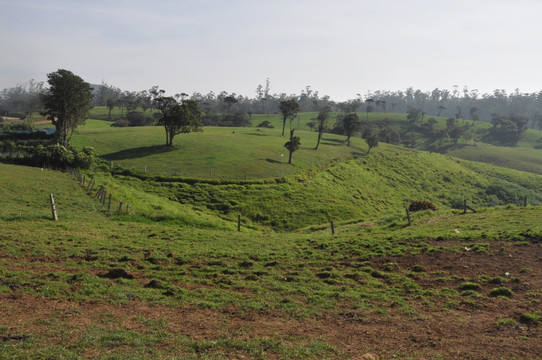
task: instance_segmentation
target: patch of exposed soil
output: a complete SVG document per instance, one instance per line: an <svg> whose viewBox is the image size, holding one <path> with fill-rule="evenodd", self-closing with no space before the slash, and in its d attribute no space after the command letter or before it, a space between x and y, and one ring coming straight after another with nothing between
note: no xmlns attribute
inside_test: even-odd
<svg viewBox="0 0 542 360"><path fill-rule="evenodd" d="M443 251L426 254L372 259L372 266L384 273L389 263L396 263L396 272L410 275L424 290L445 288L456 289L466 281L480 283L479 298L462 297L452 306L447 306L451 299L431 297L430 304L415 296L407 299L415 313L407 314L390 304L387 316L361 310L357 313L340 313L312 319L290 317L232 308L220 312L188 306L171 307L151 305L140 301L134 301L124 305L114 305L96 302L74 302L39 298L17 293L0 295L0 324L8 328L2 335L7 338L21 336L49 336L51 343L62 344L66 339L51 337L47 324L54 318L68 325L72 330L72 341L105 316L118 318L117 326L136 331L144 331L143 326L137 319L167 319L167 331L194 339L218 339L225 336L239 338L259 338L276 337L296 339L322 339L354 359L376 359L401 358L408 355L414 358L425 359L441 356L446 359L533 359L542 357L542 325L524 325L518 320L523 313L542 312L542 249L539 245L515 246L505 242L491 244L487 252L477 252L463 248L460 252ZM508 299L488 296L491 288L505 286L513 290L513 296ZM517 326L497 326L497 320L507 318L517 321Z"/></svg>

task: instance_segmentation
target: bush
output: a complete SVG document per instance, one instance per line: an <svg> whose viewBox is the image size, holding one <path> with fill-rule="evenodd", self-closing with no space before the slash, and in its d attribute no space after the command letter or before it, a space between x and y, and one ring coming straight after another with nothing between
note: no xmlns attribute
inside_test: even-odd
<svg viewBox="0 0 542 360"><path fill-rule="evenodd" d="M45 146L39 145L32 150L31 161L35 166L39 166L56 169L65 169L68 167L72 167L86 169L91 167L96 161L97 157L95 151L92 147L86 147L79 151L70 149L58 144Z"/></svg>
<svg viewBox="0 0 542 360"><path fill-rule="evenodd" d="M268 120L264 120L264 121L260 123L257 127L262 128L274 128L274 127Z"/></svg>
<svg viewBox="0 0 542 360"><path fill-rule="evenodd" d="M512 297L513 293L514 292L510 289L503 287L498 287L500 288L496 288L492 289L489 293L489 296L496 297L500 296L507 297Z"/></svg>
<svg viewBox="0 0 542 360"><path fill-rule="evenodd" d="M527 313L520 316L519 320L522 324L533 325L537 325L541 323L542 323L542 316L537 312L533 313Z"/></svg>
<svg viewBox="0 0 542 360"><path fill-rule="evenodd" d="M467 282L460 284L458 287L459 290L476 290L480 289L481 286L479 284L471 282Z"/></svg>
<svg viewBox="0 0 542 360"><path fill-rule="evenodd" d="M450 199L450 206L454 209L463 209L464 207L464 198L463 198L459 196L455 196Z"/></svg>
<svg viewBox="0 0 542 360"><path fill-rule="evenodd" d="M74 150L74 158L71 164L72 167L77 168L84 169L88 169L96 162L97 156L94 148L90 147L85 147L79 151Z"/></svg>
<svg viewBox="0 0 542 360"><path fill-rule="evenodd" d="M415 200L408 207L409 211L413 212L430 209L434 211L437 210L436 206L432 203L428 201Z"/></svg>

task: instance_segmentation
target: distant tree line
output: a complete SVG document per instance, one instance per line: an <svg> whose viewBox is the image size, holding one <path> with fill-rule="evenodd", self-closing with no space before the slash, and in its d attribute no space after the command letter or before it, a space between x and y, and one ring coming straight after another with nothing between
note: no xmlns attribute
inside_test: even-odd
<svg viewBox="0 0 542 360"><path fill-rule="evenodd" d="M437 88L430 91L417 90L411 87L403 91L373 91L364 95L358 94L352 99L340 102L334 101L327 95L323 95L307 86L297 94L273 93L269 79L256 87L254 96L250 97L224 91L217 93L211 91L206 94L195 92L190 95L181 92L171 96L177 100L188 99L197 101L202 112L202 125L225 126L245 126L251 123L252 114L270 113L281 114L281 102L295 99L299 106L299 112L317 112L327 107L333 112L354 113L365 113L367 117L372 112L407 113L413 109L418 111L425 116L439 116L476 121L493 122L496 116L522 116L527 118L526 128L542 129L542 92L524 93L517 90L511 93L497 89L490 93L483 93L466 88L460 89L456 86L451 90ZM91 106L106 106L107 114L100 116L105 120L118 121L118 126L138 126L155 124L158 120L156 100L160 93L158 86L139 91L125 91L104 82L99 85L93 85L93 95ZM0 115L18 117L22 119L28 118L32 113L41 111L40 94L45 91L43 83L31 80L27 83L0 91Z"/></svg>

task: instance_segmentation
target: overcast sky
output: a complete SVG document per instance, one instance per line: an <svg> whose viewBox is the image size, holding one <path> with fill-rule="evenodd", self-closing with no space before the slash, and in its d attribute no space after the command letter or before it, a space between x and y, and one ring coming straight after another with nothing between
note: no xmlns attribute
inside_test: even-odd
<svg viewBox="0 0 542 360"><path fill-rule="evenodd" d="M351 99L370 90L403 90L410 86L421 90L450 89L455 85L485 92L500 89L530 92L542 90L542 0L264 0L92 0L0 0L0 90L33 79L45 82L46 74L61 69L68 69L88 82L98 84L104 81L123 90L138 91L158 85L169 93L225 91L253 97L257 86L270 79L272 93L298 93L307 86L335 100Z"/></svg>

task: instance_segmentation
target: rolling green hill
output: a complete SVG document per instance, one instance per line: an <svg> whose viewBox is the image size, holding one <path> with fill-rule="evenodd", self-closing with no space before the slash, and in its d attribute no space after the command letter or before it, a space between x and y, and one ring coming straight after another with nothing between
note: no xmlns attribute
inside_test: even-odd
<svg viewBox="0 0 542 360"><path fill-rule="evenodd" d="M453 159L440 155L412 152L401 154L373 154L332 166L320 172L286 178L287 182L266 184L154 183L123 176L95 175L95 180L113 192L115 200L131 202L134 213L119 216L107 211L73 178L66 173L0 164L0 188L3 204L0 210L0 352L2 358L84 358L153 359L162 358L355 359L370 356L374 358L483 358L491 348L491 357L526 359L542 350L539 339L541 272L539 268L542 207L498 207L464 215L443 206L437 211L413 212L411 227L401 213L404 199L433 192L433 200L444 202L448 195L479 191L495 179L521 184L525 190L540 188L540 176ZM236 232L229 215L207 206L213 199L238 201L238 208L248 212L282 216L281 230L319 222L323 214L311 214L318 208L343 210L345 219L357 218L365 211L381 220L337 224L334 237L326 226L291 233L247 230ZM48 193L56 194L59 222L49 220ZM438 339L448 339L437 346L431 346L435 339L428 329L438 329ZM194 196L181 206L182 194ZM265 229L265 218L253 221ZM173 211L181 211L174 220Z"/></svg>

